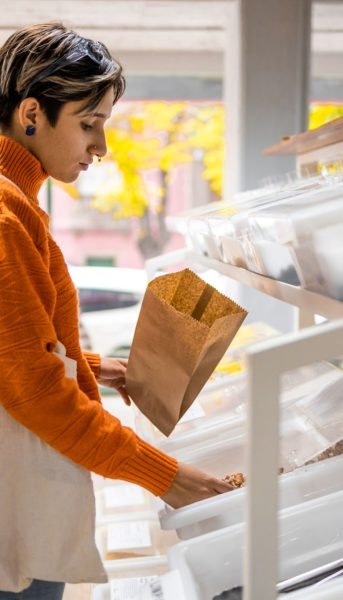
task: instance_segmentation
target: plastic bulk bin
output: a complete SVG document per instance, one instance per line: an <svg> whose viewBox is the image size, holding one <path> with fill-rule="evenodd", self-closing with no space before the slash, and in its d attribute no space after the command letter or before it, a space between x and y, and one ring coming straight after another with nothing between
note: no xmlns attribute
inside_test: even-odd
<svg viewBox="0 0 343 600"><path fill-rule="evenodd" d="M214 203L208 204L186 211L179 215L166 217L166 223L168 229L182 234L189 242L192 247L198 252L203 255L218 258L219 256L215 242L211 237L206 219L207 215L217 210L225 209L228 203L224 201L219 201Z"/></svg>
<svg viewBox="0 0 343 600"><path fill-rule="evenodd" d="M185 462L213 475L222 478L234 471L246 472L246 459L245 452L246 448L245 425L245 420L241 419L239 423L235 421L233 425L229 424L220 434L217 433L214 440L212 435L208 432L208 440L194 447L188 446L173 451L173 455L181 462ZM330 442L305 420L293 414L287 408L283 408L283 412L280 430L280 454L279 467L286 472L300 466L326 449L330 446Z"/></svg>
<svg viewBox="0 0 343 600"><path fill-rule="evenodd" d="M300 281L297 273L296 266L291 250L287 245L283 245L268 241L263 240L255 241L252 243L246 240L243 247L247 255L249 242L251 245L249 255L250 257L254 256L254 262L250 261L250 269L253 270L253 266L258 264L260 273L280 281L293 285L299 285Z"/></svg>
<svg viewBox="0 0 343 600"><path fill-rule="evenodd" d="M263 238L257 240L250 237L249 226L250 213L254 214L254 210L258 211L258 206L256 208L241 214L233 217L232 222L236 232L234 242L222 242L226 249L226 253L228 261L237 266L243 266L250 271L290 283L299 284L298 278L294 264L294 260L288 248L278 243L263 239Z"/></svg>
<svg viewBox="0 0 343 600"><path fill-rule="evenodd" d="M208 231L215 241L217 253L223 262L242 268L249 268L249 259L244 243L244 238L240 232L242 228L242 223L246 223L246 218L250 211L270 203L274 193L268 189L269 192L256 196L247 197L244 201L233 203L230 208L207 215L208 227ZM217 256L212 257L217 259Z"/></svg>
<svg viewBox="0 0 343 600"><path fill-rule="evenodd" d="M188 221L188 236L194 250L201 255L211 258L218 259L220 258L219 251L210 233L208 223L205 217L194 217Z"/></svg>
<svg viewBox="0 0 343 600"><path fill-rule="evenodd" d="M290 194L286 197L261 206L254 207L244 216L244 220L240 224L240 232L244 234L249 233L250 240L266 240L284 245L290 242L299 244L311 238L313 231L322 227L325 221L329 224L334 224L342 216L341 201L343 190L343 185L335 187L325 186L313 191L302 194Z"/></svg>
<svg viewBox="0 0 343 600"><path fill-rule="evenodd" d="M193 419L184 424L189 426L177 430L169 438L154 441L161 450L171 454L184 448L207 444L211 438L214 442L230 433L233 427L242 426L242 418L246 416L247 382L245 374L240 376L232 378L223 378L222 382L218 381L215 386L209 386L199 397L198 401L205 412L206 416ZM310 397L316 400L318 407L325 404L326 397L332 393L330 404L339 402L341 386L343 389L343 374L341 370L326 362L322 361L296 369L282 375L280 401L283 406L301 404L303 398ZM324 436L330 441L336 441L332 437ZM307 414L303 415L307 418Z"/></svg>
<svg viewBox="0 0 343 600"><path fill-rule="evenodd" d="M203 407L207 410L207 416L203 417L199 416L178 426L168 439L159 434L151 441L163 451L187 461L198 453L198 459L201 460L202 450L205 446L212 453L211 447L219 444L219 448L227 454L231 438L235 439L238 455L231 470L241 470L244 447L247 384L245 375L235 378L223 378L222 382L208 388L207 392L200 395L189 412L193 412ZM301 407L307 397L311 397L318 407L339 402L340 390L343 385L343 372L329 363L322 361L287 372L282 375L280 401L282 408L281 420L285 422L283 426L284 438L282 444L283 453L281 466L287 470L293 469L328 448L333 440L332 436L321 435L322 431L315 423L308 425L308 415L299 411L294 413L298 403ZM326 402L326 397L331 393L333 398ZM207 467L212 468L212 460ZM205 468L198 463L199 468ZM292 433L295 437L293 443ZM294 422L290 421L294 417Z"/></svg>
<svg viewBox="0 0 343 600"><path fill-rule="evenodd" d="M341 392L343 388L343 374L341 370L324 361L290 371L282 376L280 400L281 406L280 431L280 468L287 472L304 464L329 448L337 439L342 428ZM246 406L242 404L239 412L223 413L220 420L203 421L203 426L176 436L158 444L161 449L172 454L181 461L188 462L205 471L221 477L233 471L245 471L245 452ZM310 420L309 413L305 408L311 405L319 418Z"/></svg>
<svg viewBox="0 0 343 600"><path fill-rule="evenodd" d="M299 285L300 281L297 273L295 261L290 249L286 246L265 240L253 241L246 237L242 237L240 242L244 255L246 268L251 271L266 276L294 285Z"/></svg>
<svg viewBox="0 0 343 600"><path fill-rule="evenodd" d="M299 198L297 203L288 202L282 202L251 214L248 220L249 224L244 245L247 255L247 265L258 272L292 283L295 271L302 286L319 293L330 294L330 288L321 269L314 242L316 232L320 232L323 227L343 223L343 205L341 197L342 190L333 192L329 190L325 195L321 191L320 203L316 197L312 203ZM332 253L328 253L325 258L329 260L328 270L330 270L331 259L336 256Z"/></svg>
<svg viewBox="0 0 343 600"><path fill-rule="evenodd" d="M298 180L291 185L289 183L287 187L271 185L253 190L248 191L234 197L231 203L228 207L227 214L223 211L208 214L209 228L213 236L217 238L217 246L221 252L223 261L240 267L246 267L244 249L242 243L243 239L242 232L245 228L247 222L246 219L250 212L277 202L290 196L293 197L302 193L307 190L314 190L320 188L323 184L323 178L314 178L311 180L302 181ZM229 210L231 207L231 217Z"/></svg>
<svg viewBox="0 0 343 600"><path fill-rule="evenodd" d="M169 568L167 558L166 556L157 556L155 557L146 557L135 559L123 559L119 561L112 561L110 565L106 567L106 569L109 579L109 583L95 585L92 590L92 600L111 600L111 580L120 580L130 578L144 578L156 576L160 576L168 571Z"/></svg>
<svg viewBox="0 0 343 600"><path fill-rule="evenodd" d="M331 445L343 440L343 375L342 377L328 384L322 394L319 394L315 391L294 404L293 409L294 412L307 420L310 424L314 426L318 432L325 436L329 441Z"/></svg>
<svg viewBox="0 0 343 600"><path fill-rule="evenodd" d="M282 244L301 244L312 238L313 231L328 225L334 224L342 220L343 212L342 198L343 194L343 184L334 188L324 188L314 192L275 202L263 207L252 209L246 217L247 221L244 227L244 233L249 232L249 237L252 241L259 240L266 240Z"/></svg>
<svg viewBox="0 0 343 600"><path fill-rule="evenodd" d="M313 245L320 269L324 287L328 292L330 296L339 300L343 300L343 222L333 225L329 227L325 227L313 233Z"/></svg>
<svg viewBox="0 0 343 600"><path fill-rule="evenodd" d="M246 488L241 488L231 492L207 499L179 509L173 509L167 507L159 512L159 518L162 529L167 530L174 529L180 539L184 540L239 523L244 520L244 505L246 497ZM343 456L339 456L299 468L289 473L279 476L279 507L282 509L318 498L341 490L343 478Z"/></svg>
<svg viewBox="0 0 343 600"><path fill-rule="evenodd" d="M223 237L221 241L221 249L222 261L231 265L247 269L246 254L241 239L235 238Z"/></svg>
<svg viewBox="0 0 343 600"><path fill-rule="evenodd" d="M214 202L186 210L181 213L174 215L170 215L166 216L166 223L169 230L181 233L185 232L187 228L187 223L189 219L195 216L201 216L218 209L219 210L227 205L227 201L223 200L218 201Z"/></svg>
<svg viewBox="0 0 343 600"><path fill-rule="evenodd" d="M342 600L343 596L343 578L339 577L327 582L320 582L320 584L307 588L289 593L287 595L283 594L278 596L278 600Z"/></svg>
<svg viewBox="0 0 343 600"><path fill-rule="evenodd" d="M165 532L161 530L156 513L149 513L136 513L132 515L119 514L110 521L103 523L96 527L96 543L103 561L104 561L106 570L111 567L111 562L123 559L127 559L165 555L168 549L177 539L175 532Z"/></svg>
<svg viewBox="0 0 343 600"><path fill-rule="evenodd" d="M303 288L324 295L329 295L329 291L322 273L318 258L316 255L312 240L304 242L300 245L294 245L290 246L290 250L293 257L296 270L298 274L301 285Z"/></svg>
<svg viewBox="0 0 343 600"><path fill-rule="evenodd" d="M343 584L342 577L337 577L330 581L322 581L316 585L286 594L279 592L276 597L279 600L342 600L343 596ZM164 596L159 600L183 600L187 600L180 573L175 569L161 576L161 580ZM241 594L242 586L239 586L225 594L225 592L213 597L219 600L242 598Z"/></svg>
<svg viewBox="0 0 343 600"><path fill-rule="evenodd" d="M232 217L237 213L245 212L249 208L264 205L269 203L275 194L275 189L271 187L249 191L235 196L229 201L225 201L205 207L184 213L184 217L186 221L187 236L191 244L196 251L203 255L218 260L222 260L236 265L238 261L240 266L244 266L243 262L239 260L240 255L242 259L240 244L237 240L233 223ZM234 247L238 255L237 260L233 259L232 252ZM283 191L282 196L286 196L289 192ZM181 231L179 224L178 231Z"/></svg>
<svg viewBox="0 0 343 600"><path fill-rule="evenodd" d="M279 582L342 558L343 548L343 491L320 498L279 511ZM211 600L215 595L243 584L242 557L244 538L244 525L241 523L236 525L206 534L178 543L168 551L168 558L171 568L179 570L183 584L187 600Z"/></svg>

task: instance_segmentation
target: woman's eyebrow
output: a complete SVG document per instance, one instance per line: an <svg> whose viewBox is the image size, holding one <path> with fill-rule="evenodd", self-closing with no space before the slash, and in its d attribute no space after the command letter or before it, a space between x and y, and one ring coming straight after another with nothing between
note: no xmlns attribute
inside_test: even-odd
<svg viewBox="0 0 343 600"><path fill-rule="evenodd" d="M106 113L92 112L84 112L80 113L78 112L73 113L78 115L80 118L89 117L95 117L105 119L107 120L108 119L110 115L104 114Z"/></svg>

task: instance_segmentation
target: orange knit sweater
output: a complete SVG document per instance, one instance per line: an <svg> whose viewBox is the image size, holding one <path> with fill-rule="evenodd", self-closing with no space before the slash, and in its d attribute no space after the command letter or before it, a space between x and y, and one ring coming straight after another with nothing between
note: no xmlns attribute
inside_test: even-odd
<svg viewBox="0 0 343 600"><path fill-rule="evenodd" d="M150 446L103 409L94 375L98 373L100 357L89 353L82 353L79 343L77 293L70 277L61 251L49 233L47 215L38 205L37 194L46 175L37 159L19 144L8 138L0 135L0 173L19 187L23 194L10 183L0 177L0 401L13 418L29 429L61 453L88 469L106 477L122 479L142 486L156 495L163 495L171 483L177 471L177 461ZM77 382L65 376L63 363L52 352L58 339L66 348L67 356L77 361Z"/></svg>

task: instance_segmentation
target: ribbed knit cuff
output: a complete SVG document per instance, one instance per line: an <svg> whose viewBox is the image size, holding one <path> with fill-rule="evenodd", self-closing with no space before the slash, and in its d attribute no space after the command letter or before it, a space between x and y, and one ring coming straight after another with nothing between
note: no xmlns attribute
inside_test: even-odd
<svg viewBox="0 0 343 600"><path fill-rule="evenodd" d="M167 491L174 479L178 469L178 462L173 458L163 453L141 439L137 437L137 450L125 463L119 477L141 486L148 490L156 496L161 496Z"/></svg>
<svg viewBox="0 0 343 600"><path fill-rule="evenodd" d="M93 353L87 351L83 351L83 355L96 378L98 378L100 374L100 368L101 358L99 354Z"/></svg>

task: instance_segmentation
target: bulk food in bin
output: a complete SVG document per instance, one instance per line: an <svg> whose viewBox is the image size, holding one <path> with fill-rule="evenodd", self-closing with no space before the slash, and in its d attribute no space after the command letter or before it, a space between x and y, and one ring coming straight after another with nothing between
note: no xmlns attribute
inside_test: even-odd
<svg viewBox="0 0 343 600"><path fill-rule="evenodd" d="M312 459L306 462L305 465L308 465L317 462L343 454L343 439L332 446L331 446L321 453Z"/></svg>
<svg viewBox="0 0 343 600"><path fill-rule="evenodd" d="M322 583L333 579L337 577L343 577L343 560L338 560L313 570L305 572L302 574L287 580L279 583L277 587L279 594L277 595L286 595L294 591L312 587L321 582ZM213 600L243 600L243 586L237 586L229 590L225 590L219 594L213 597Z"/></svg>
<svg viewBox="0 0 343 600"><path fill-rule="evenodd" d="M233 486L235 489L243 487L245 484L245 476L240 472L234 472L229 475L227 475L222 479L226 482Z"/></svg>
<svg viewBox="0 0 343 600"><path fill-rule="evenodd" d="M242 600L243 598L243 590L242 586L238 586L236 587L235 587L230 590L226 590L221 593L213 598L213 600Z"/></svg>

